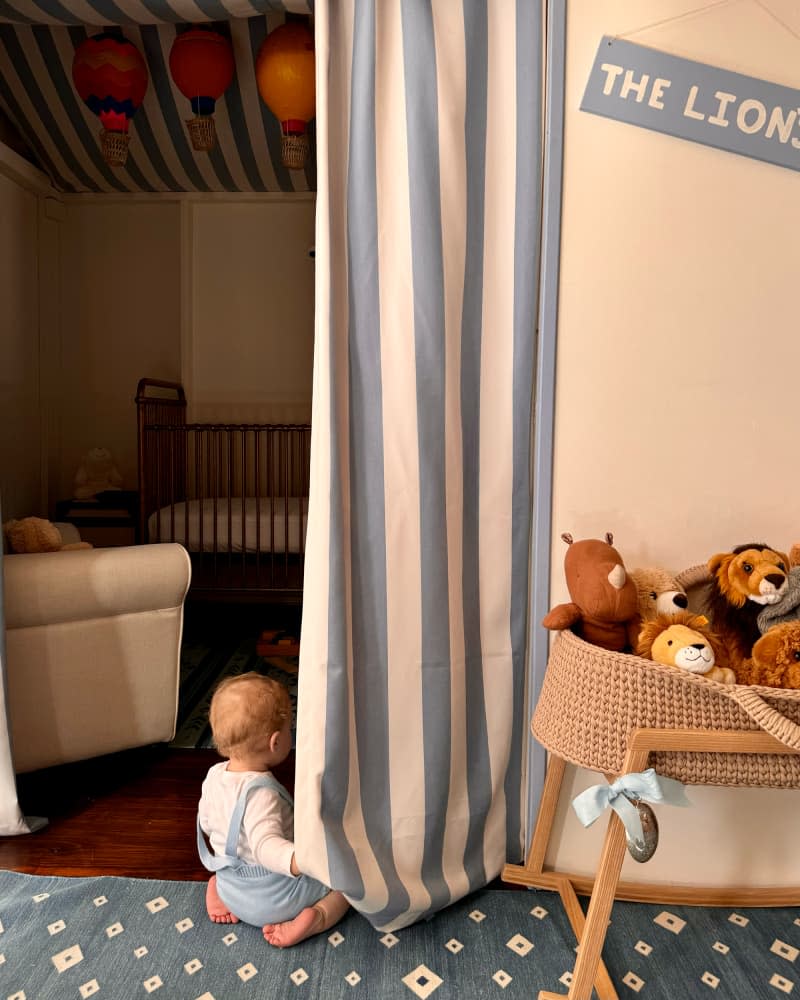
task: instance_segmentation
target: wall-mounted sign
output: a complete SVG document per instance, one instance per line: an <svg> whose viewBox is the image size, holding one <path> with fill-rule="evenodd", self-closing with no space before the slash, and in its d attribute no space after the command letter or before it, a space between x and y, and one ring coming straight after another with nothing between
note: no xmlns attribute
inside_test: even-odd
<svg viewBox="0 0 800 1000"><path fill-rule="evenodd" d="M699 63L605 35L600 44L581 104L581 110L800 171L800 90Z"/></svg>

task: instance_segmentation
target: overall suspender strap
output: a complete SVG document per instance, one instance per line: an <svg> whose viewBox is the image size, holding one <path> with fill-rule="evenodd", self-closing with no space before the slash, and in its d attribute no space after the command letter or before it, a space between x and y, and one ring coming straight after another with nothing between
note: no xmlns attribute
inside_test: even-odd
<svg viewBox="0 0 800 1000"><path fill-rule="evenodd" d="M259 775L246 784L240 792L230 820L224 855L218 856L212 853L206 844L198 819L197 824L197 834L198 850L201 861L206 869L215 872L223 868L239 866L238 845L239 835L247 802L250 792L259 787L271 788L292 807L293 800L285 788L271 775Z"/></svg>
<svg viewBox="0 0 800 1000"><path fill-rule="evenodd" d="M231 816L224 854L233 858L237 858L239 835L248 797L251 791L261 787L272 787L267 775L263 775L253 779L242 788Z"/></svg>

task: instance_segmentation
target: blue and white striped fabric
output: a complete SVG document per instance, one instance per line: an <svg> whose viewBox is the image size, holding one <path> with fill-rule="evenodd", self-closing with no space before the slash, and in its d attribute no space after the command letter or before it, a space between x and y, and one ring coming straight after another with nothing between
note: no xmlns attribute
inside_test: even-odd
<svg viewBox="0 0 800 1000"><path fill-rule="evenodd" d="M505 861L522 858L522 763L526 740L524 659L529 557L531 416L540 204L541 5L535 0L317 0L316 19L318 159L316 326L311 483L300 666L295 824L299 867L344 893L377 928L397 929L441 908L496 877Z"/></svg>
<svg viewBox="0 0 800 1000"><path fill-rule="evenodd" d="M48 21L36 24L0 23L0 106L20 132L57 189L66 192L284 192L316 190L315 158L311 156L305 170L289 170L282 164L280 124L258 95L254 68L256 55L267 33L286 19L286 13L309 13L306 0L143 0L37 0L0 0L0 20ZM71 69L75 47L110 21L123 26L123 34L137 47L147 62L150 80L145 99L130 123L131 140L126 167L114 168L104 162L99 143L100 120L83 104L72 83ZM217 144L210 153L194 153L184 122L192 115L189 103L173 83L168 67L169 51L177 33L189 25L175 22L184 18L196 21L227 17L240 11L242 15L216 26L231 35L237 70L231 86L217 103L215 113ZM314 144L314 122L309 128L312 151ZM254 10L275 11L251 17ZM27 19L16 14L16 9L27 11Z"/></svg>
<svg viewBox="0 0 800 1000"><path fill-rule="evenodd" d="M19 24L88 25L92 26L149 24L153 23L219 21L285 10L308 14L312 12L312 0L0 0L0 21Z"/></svg>

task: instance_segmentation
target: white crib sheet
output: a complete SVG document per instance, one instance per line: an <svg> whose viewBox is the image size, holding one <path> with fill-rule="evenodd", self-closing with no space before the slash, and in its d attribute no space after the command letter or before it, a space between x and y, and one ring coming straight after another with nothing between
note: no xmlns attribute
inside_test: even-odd
<svg viewBox="0 0 800 1000"><path fill-rule="evenodd" d="M150 542L170 540L181 543L191 552L201 552L201 524L202 528L202 551L298 553L304 550L308 497L276 498L249 498L207 498L176 503L153 512L148 519L148 538ZM230 525L227 517L230 505ZM216 542L214 535L216 521Z"/></svg>

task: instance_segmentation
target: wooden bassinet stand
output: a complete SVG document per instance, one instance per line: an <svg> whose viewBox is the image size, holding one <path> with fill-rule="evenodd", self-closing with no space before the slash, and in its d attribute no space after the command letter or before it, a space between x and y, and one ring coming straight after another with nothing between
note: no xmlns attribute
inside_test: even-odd
<svg viewBox="0 0 800 1000"><path fill-rule="evenodd" d="M800 887L732 888L719 889L619 881L626 848L626 833L623 823L611 809L595 880L564 872L546 871L544 865L567 761L605 774L608 779L654 767L657 773L690 784L800 788L800 691L724 685L627 654L612 653L587 643L565 631L554 641L541 693L531 725L534 735L551 753L530 851L524 866L506 865L501 875L505 882L558 891L578 942L577 956L567 995L572 1000L589 1000L594 985L599 1000L618 1000L618 992L600 958L614 899L712 906L791 906L800 904ZM585 918L576 893L592 895ZM554 1000L564 995L541 990L538 1000Z"/></svg>

